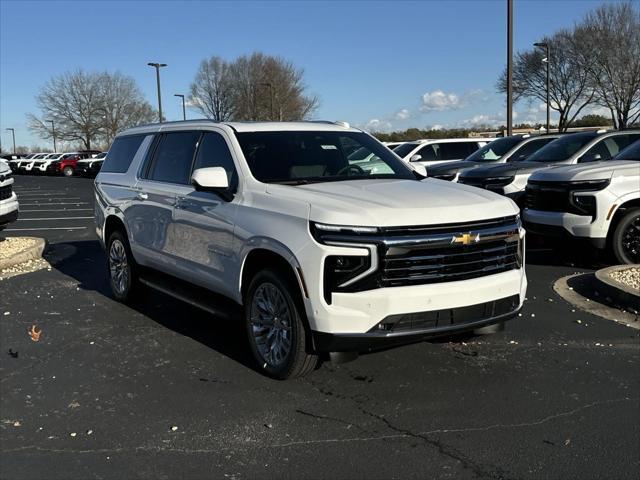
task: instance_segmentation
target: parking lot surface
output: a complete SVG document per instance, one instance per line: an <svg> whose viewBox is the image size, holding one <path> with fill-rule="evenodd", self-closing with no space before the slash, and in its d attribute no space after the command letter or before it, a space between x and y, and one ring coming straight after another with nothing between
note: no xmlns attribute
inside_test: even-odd
<svg viewBox="0 0 640 480"><path fill-rule="evenodd" d="M150 291L132 308L113 301L106 282L105 261L92 227L92 181L87 179L18 177L15 184L21 201L21 218L6 234L42 236L50 242L48 257L53 268L0 281L1 477L6 478L466 478L638 478L640 474L640 347L638 331L580 311L553 293L552 284L557 278L593 267L588 253L578 252L573 257L542 249L527 251L529 290L523 313L498 334L426 342L360 357L356 362L339 365L326 363L306 378L279 383L260 374L252 362L240 323L225 323L183 303ZM26 333L35 324L42 334L36 343Z"/></svg>

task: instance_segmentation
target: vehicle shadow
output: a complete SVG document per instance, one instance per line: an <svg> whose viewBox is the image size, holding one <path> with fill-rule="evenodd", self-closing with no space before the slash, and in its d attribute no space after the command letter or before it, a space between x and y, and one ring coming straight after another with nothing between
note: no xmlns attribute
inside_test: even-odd
<svg viewBox="0 0 640 480"><path fill-rule="evenodd" d="M162 326L198 342L253 370L259 371L250 351L243 326L240 309L228 312L232 320L217 318L211 314L174 298L151 289L143 287L137 300L127 305L132 309ZM54 244L46 250L45 257L54 269L76 280L82 290L94 292L115 302L108 281L106 267L106 257L98 240Z"/></svg>

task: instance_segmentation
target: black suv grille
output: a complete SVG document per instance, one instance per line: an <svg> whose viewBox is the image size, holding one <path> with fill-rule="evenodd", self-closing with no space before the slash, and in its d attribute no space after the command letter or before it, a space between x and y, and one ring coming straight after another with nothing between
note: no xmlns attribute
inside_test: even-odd
<svg viewBox="0 0 640 480"><path fill-rule="evenodd" d="M0 200L4 200L9 199L12 195L12 187L13 186L9 185L8 186L0 187Z"/></svg>
<svg viewBox="0 0 640 480"><path fill-rule="evenodd" d="M520 223L516 215L484 221L428 226L388 227L379 229L379 233L372 235L328 235L323 238L323 242L344 244L349 242L376 245L378 257L378 267L376 271L339 291L362 291L376 288L415 285L448 282L476 278L520 268L522 264L522 247L520 237Z"/></svg>
<svg viewBox="0 0 640 480"><path fill-rule="evenodd" d="M500 193L504 193L504 187L512 183L515 177L513 176L505 176L501 177L460 177L458 181L460 183Z"/></svg>
<svg viewBox="0 0 640 480"><path fill-rule="evenodd" d="M556 182L529 181L525 190L525 207L534 210L561 212L567 212L571 210L570 205L570 191L567 184Z"/></svg>

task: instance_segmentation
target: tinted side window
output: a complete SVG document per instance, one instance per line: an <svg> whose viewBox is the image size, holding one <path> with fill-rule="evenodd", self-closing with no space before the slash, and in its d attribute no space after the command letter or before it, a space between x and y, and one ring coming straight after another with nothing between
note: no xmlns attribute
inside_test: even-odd
<svg viewBox="0 0 640 480"><path fill-rule="evenodd" d="M461 142L459 143L444 143L440 144L440 160L453 160L462 159L466 157L478 148L476 142ZM474 150L470 151L468 146L475 146Z"/></svg>
<svg viewBox="0 0 640 480"><path fill-rule="evenodd" d="M422 157L421 161L433 161L439 159L438 154L438 149L439 145L435 144L429 144L424 147L416 152L416 155L421 155Z"/></svg>
<svg viewBox="0 0 640 480"><path fill-rule="evenodd" d="M194 170L201 168L214 167L223 167L226 171L229 185L233 187L237 184L237 176L235 166L230 152L226 142L220 134L212 132L206 132L201 140L194 167Z"/></svg>
<svg viewBox="0 0 640 480"><path fill-rule="evenodd" d="M607 145L613 156L617 155L621 151L632 143L640 138L640 135L629 134L627 135L622 135L611 137L607 140Z"/></svg>
<svg viewBox="0 0 640 480"><path fill-rule="evenodd" d="M192 163L198 140L201 132L193 131L187 132L177 132L164 134L157 147L149 173L148 177L150 180L180 184L189 184Z"/></svg>
<svg viewBox="0 0 640 480"><path fill-rule="evenodd" d="M586 152L579 160L580 163L595 161L600 160L607 160L611 158L611 154L604 141L599 141Z"/></svg>
<svg viewBox="0 0 640 480"><path fill-rule="evenodd" d="M144 135L117 137L109 150L102 169L103 172L118 173L125 173L128 169L135 155L144 139Z"/></svg>
<svg viewBox="0 0 640 480"><path fill-rule="evenodd" d="M510 158L509 161L520 161L524 160L529 156L534 153L552 140L556 140L553 138L543 138L530 141L521 146L518 150L516 150Z"/></svg>

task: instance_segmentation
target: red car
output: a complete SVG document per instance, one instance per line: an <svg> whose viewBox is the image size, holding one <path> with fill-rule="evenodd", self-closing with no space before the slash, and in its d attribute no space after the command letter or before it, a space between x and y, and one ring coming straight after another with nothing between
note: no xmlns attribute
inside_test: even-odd
<svg viewBox="0 0 640 480"><path fill-rule="evenodd" d="M59 161L53 162L47 167L47 173L56 175L61 174L68 177L73 176L78 161L84 159L89 158L95 154L100 153L100 151L82 151L80 152L75 152L71 154L67 154L61 159Z"/></svg>

